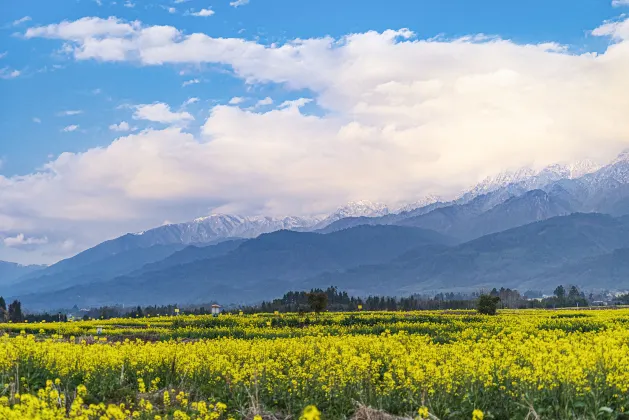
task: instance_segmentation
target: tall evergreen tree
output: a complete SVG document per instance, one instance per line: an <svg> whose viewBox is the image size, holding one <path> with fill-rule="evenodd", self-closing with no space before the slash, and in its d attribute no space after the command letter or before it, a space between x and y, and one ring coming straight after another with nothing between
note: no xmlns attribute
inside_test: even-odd
<svg viewBox="0 0 629 420"><path fill-rule="evenodd" d="M2 322L6 321L7 314L6 307L6 303L3 297L1 295L0 298L0 322Z"/></svg>
<svg viewBox="0 0 629 420"><path fill-rule="evenodd" d="M8 317L10 321L15 323L24 321L23 320L23 315L21 309L21 304L22 303L17 300L15 300L10 304L8 308Z"/></svg>

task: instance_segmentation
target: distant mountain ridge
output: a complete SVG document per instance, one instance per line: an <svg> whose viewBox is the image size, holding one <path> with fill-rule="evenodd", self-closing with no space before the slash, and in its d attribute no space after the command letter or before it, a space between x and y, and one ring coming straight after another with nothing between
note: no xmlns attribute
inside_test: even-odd
<svg viewBox="0 0 629 420"><path fill-rule="evenodd" d="M477 196L493 192L497 190L511 186L516 186L525 190L539 189L562 179L576 179L597 171L602 167L590 160L583 160L568 164L554 164L546 167L539 171L536 171L530 168L524 168L514 171L505 171L493 176L488 177L453 201L460 204L468 202Z"/></svg>
<svg viewBox="0 0 629 420"><path fill-rule="evenodd" d="M40 271L46 267L42 265L23 265L11 262L0 261L0 286L9 285L13 283L23 276L34 273Z"/></svg>
<svg viewBox="0 0 629 420"><path fill-rule="evenodd" d="M629 270L629 265L625 260L629 247L629 218L619 218L597 213L575 213L570 215L554 217L496 233L458 244L450 238L429 230L397 226L360 226L326 234L282 230L230 245L223 243L195 250L197 257L178 263L147 265L141 270L103 282L80 284L61 290L18 296L29 308L49 308L51 303L64 306L94 306L122 303L126 305L172 303L196 303L217 300L225 304L250 303L280 295L287 290L303 290L334 285L357 295L377 294L400 295L446 291L477 291L481 288L504 287L550 291L558 284L566 282L590 289L604 287L629 288L629 277L623 277ZM183 255L191 248L178 252Z"/></svg>
<svg viewBox="0 0 629 420"><path fill-rule="evenodd" d="M590 288L603 288L612 286L610 277L598 279L583 274L583 282L562 273L611 273L627 266L621 257L628 254L622 250L629 247L629 227L628 220L595 213L589 214L576 213L571 215L556 217L485 236L453 247L419 249L384 264L366 265L335 273L326 273L303 282L305 289L321 284L333 284L342 289L361 294L369 293L399 295L423 292L463 290L469 291L499 286L550 291L558 284L567 283ZM616 275L614 288L629 288L629 277L623 278ZM617 265L608 265L613 260Z"/></svg>
<svg viewBox="0 0 629 420"><path fill-rule="evenodd" d="M456 243L453 239L428 230L395 226L360 226L326 235L315 233L283 230L263 235L240 243L234 248L214 253L213 248L225 247L225 242L205 248L206 257L173 264L146 265L142 270L103 282L86 284L80 283L65 289L49 293L25 294L20 296L21 301L32 307L43 307L53 302L66 305L73 302L83 305L97 305L118 303L141 304L194 301L208 301L212 296L241 302L271 297L297 281L327 270L341 270L368 263L383 263L420 246L433 245L446 246ZM164 262L189 250L187 249L167 257Z"/></svg>
<svg viewBox="0 0 629 420"><path fill-rule="evenodd" d="M198 267L193 278L202 279L201 271L207 261L225 258L264 243L268 249L276 239L280 249L290 243L299 248L302 238L341 234L345 231L358 232L363 225L407 229L418 229L465 243L540 222L582 213L605 213L607 217L629 215L629 151L623 153L604 167L587 161L569 165L551 165L539 171L525 169L488 178L453 201L446 202L435 196L429 196L393 211L386 205L363 200L349 203L324 217L290 217L242 216L223 214L213 214L184 223L166 225L104 242L73 257L41 270L27 270L12 278L10 287L4 286L4 290L23 296L35 291L47 293L77 287L88 289L93 285L101 285L119 279L142 278L146 287L152 287L147 275L162 279L165 273L183 275L180 267ZM327 274L322 272L317 276L330 276L330 282L339 270L362 272L358 267L328 265L325 261L330 258L327 253L320 254L320 266L316 267L313 251L298 253L285 249L286 257L302 259L294 262L301 269L286 273L274 272L278 282L273 287L279 291L283 282L328 270ZM422 250L405 250L423 257L416 262L424 261L432 269L441 261L450 257L453 268L461 256L443 251L451 244L438 242L423 245ZM379 270L377 265L405 259L382 250L383 255L392 260L385 261L374 255L359 264ZM438 278L432 284L471 287L472 283L453 274L454 283ZM217 273L224 273L222 286L237 294L239 286L231 281L223 266ZM549 266L539 272L561 278L562 266L551 273ZM574 260L566 270L577 270L587 262ZM371 277L366 274L363 280L356 276L353 281L363 285ZM302 271L305 261L310 261L312 270ZM524 278L517 281L536 282L536 277ZM280 267L286 267L285 262L280 259L274 261ZM495 273L507 273L498 266L494 266ZM379 240L371 236L356 241ZM265 271L259 267L259 271L249 273L254 276ZM337 249L338 255L347 255L344 250ZM421 278L420 274L414 274L417 283ZM586 258L594 258L600 255L593 253ZM485 272L486 279L496 277ZM395 275L388 267L387 276ZM473 267L468 267L468 274L473 272ZM300 232L306 236L292 236ZM366 249L362 243L358 249ZM410 285L400 291L409 290Z"/></svg>

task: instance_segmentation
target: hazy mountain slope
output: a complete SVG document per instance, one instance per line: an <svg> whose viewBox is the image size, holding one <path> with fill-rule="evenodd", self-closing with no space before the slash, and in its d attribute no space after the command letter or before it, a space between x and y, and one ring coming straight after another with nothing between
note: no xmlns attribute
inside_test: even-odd
<svg viewBox="0 0 629 420"><path fill-rule="evenodd" d="M128 274L136 276L146 272L151 272L163 270L171 267L185 264L200 260L212 259L226 254L238 248L247 239L236 239L234 240L228 240L214 245L204 246L199 246L191 245L174 253L159 261L147 264L135 271Z"/></svg>
<svg viewBox="0 0 629 420"><path fill-rule="evenodd" d="M556 195L552 195L540 190L532 190L519 196L513 197L487 211L480 214L470 220L461 220L452 233L458 237L470 239L477 238L487 234L498 232L538 221L545 220L552 217L568 215L574 212L569 201L563 199Z"/></svg>
<svg viewBox="0 0 629 420"><path fill-rule="evenodd" d="M45 266L37 265L23 265L15 263L3 261L0 261L0 286L3 286L11 284L18 280L20 277L41 271L45 268Z"/></svg>
<svg viewBox="0 0 629 420"><path fill-rule="evenodd" d="M489 210L511 198L517 196L512 191L500 190L483 195L477 197L465 204L456 204L437 208L427 213L405 218L394 223L397 225L419 227L433 230L456 237L461 237L463 232L467 229L471 227L472 220Z"/></svg>
<svg viewBox="0 0 629 420"><path fill-rule="evenodd" d="M472 290L485 286L520 287L532 279L543 279L545 274L566 264L578 262L585 258L603 255L620 248L629 247L629 226L622 220L599 214L574 214L567 216L554 218L482 237L451 248L441 249L430 247L416 250L389 263L357 267L341 273L330 273L313 278L304 283L304 287L309 287L333 284L341 288L357 292L398 294L424 291L465 289ZM543 290L552 289L554 283L546 283ZM594 288L596 284L582 284ZM629 278L624 282L629 285Z"/></svg>
<svg viewBox="0 0 629 420"><path fill-rule="evenodd" d="M76 285L109 280L121 275L127 274L139 269L145 265L165 258L184 247L181 243L174 245L156 245L151 247L134 249L123 251L93 262L80 265L75 268L64 264L68 269L49 273L45 270L41 271L42 275L15 283L6 290L12 295L44 292L62 289Z"/></svg>
<svg viewBox="0 0 629 420"><path fill-rule="evenodd" d="M363 264L385 262L419 246L431 244L452 244L452 239L432 231L394 226L361 226L329 234L305 233L289 231L279 231L246 241L233 251L223 256L201 260L152 272L145 272L138 276L126 276L108 282L70 288L56 293L21 296L22 300L31 307L41 307L54 302L65 305L108 304L115 302L133 304L150 304L171 302L207 302L213 299L247 302L273 297L279 292L287 290L296 282L324 271L340 270Z"/></svg>
<svg viewBox="0 0 629 420"><path fill-rule="evenodd" d="M612 290L629 289L629 248L621 248L606 254L598 256L586 258L574 263L569 263L564 265L557 269L551 270L524 283L523 288L539 290L549 284L572 284L582 287L587 284L589 288L598 289L607 289Z"/></svg>

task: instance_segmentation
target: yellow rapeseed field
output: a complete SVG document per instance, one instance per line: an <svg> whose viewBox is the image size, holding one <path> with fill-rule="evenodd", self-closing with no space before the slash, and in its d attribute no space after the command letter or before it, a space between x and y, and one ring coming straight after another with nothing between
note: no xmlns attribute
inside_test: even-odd
<svg viewBox="0 0 629 420"><path fill-rule="evenodd" d="M313 418L348 418L362 405L407 417L448 419L577 418L622 418L629 405L629 309L608 310L546 311L539 310L505 311L494 317L481 316L471 312L404 312L244 315L190 316L31 324L0 324L0 419L42 418L124 419L129 418L160 419L173 418L234 419L268 415ZM103 335L95 336L96 326L103 326Z"/></svg>

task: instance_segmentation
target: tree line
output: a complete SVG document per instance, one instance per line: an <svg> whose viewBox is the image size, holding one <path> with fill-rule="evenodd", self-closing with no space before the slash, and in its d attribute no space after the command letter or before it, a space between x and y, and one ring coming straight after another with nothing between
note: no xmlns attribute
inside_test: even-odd
<svg viewBox="0 0 629 420"><path fill-rule="evenodd" d="M338 311L348 312L364 310L369 311L453 310L476 309L483 313L494 313L498 309L510 309L580 307L589 307L594 297L591 293L588 298L578 287L558 285L552 296L542 297L540 292L527 291L523 296L518 290L503 287L468 294L449 292L432 295L416 294L404 297L378 296L354 297L334 286L325 289L315 288L308 291L289 291L280 298L254 305L235 307L229 310L234 313L307 312ZM53 314L46 313L23 314L21 302L15 300L7 306L5 301L0 295L0 322L14 322L67 321L67 314L74 314L83 320L96 319L151 317L163 315L189 314L202 315L211 313L211 304L196 306L161 305L129 307L115 306L107 306L82 310L75 306L72 310ZM613 304L629 304L629 293L616 298Z"/></svg>
<svg viewBox="0 0 629 420"><path fill-rule="evenodd" d="M7 306L4 298L0 295L0 321L7 322L23 322L24 318L21 307L21 303L17 300L15 300Z"/></svg>

